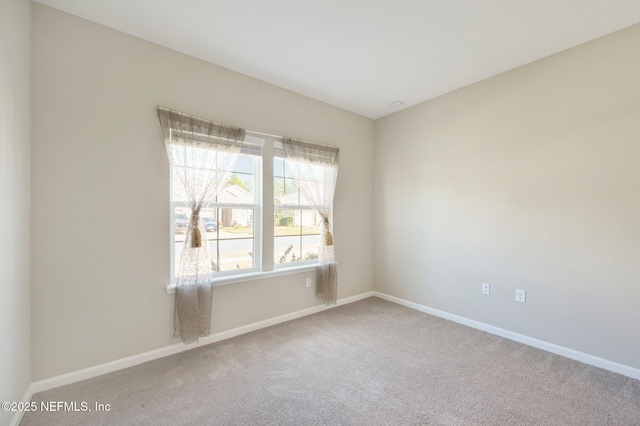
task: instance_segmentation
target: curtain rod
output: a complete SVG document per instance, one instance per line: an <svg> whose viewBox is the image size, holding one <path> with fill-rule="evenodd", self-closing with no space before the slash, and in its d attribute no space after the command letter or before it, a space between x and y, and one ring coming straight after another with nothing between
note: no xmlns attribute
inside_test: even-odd
<svg viewBox="0 0 640 426"><path fill-rule="evenodd" d="M301 142L310 144L317 145L329 148L339 149L339 147L334 145L325 144L316 142L309 141L302 139L298 139L286 136L284 136L272 134L261 132L250 130L246 130L247 133L250 133L254 135L265 136L279 139L283 139L288 138Z"/></svg>

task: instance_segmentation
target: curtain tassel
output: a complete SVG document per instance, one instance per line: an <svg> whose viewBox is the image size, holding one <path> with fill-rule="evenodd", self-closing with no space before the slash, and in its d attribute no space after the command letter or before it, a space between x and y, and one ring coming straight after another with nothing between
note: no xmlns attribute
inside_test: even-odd
<svg viewBox="0 0 640 426"><path fill-rule="evenodd" d="M192 219L195 223L192 235L192 242L191 247L194 248L198 248L202 247L202 236L198 224L199 226L199 215L194 213L194 217Z"/></svg>
<svg viewBox="0 0 640 426"><path fill-rule="evenodd" d="M192 242L192 247L194 248L198 248L202 247L202 236L200 231L197 227L193 229Z"/></svg>
<svg viewBox="0 0 640 426"><path fill-rule="evenodd" d="M333 246L333 239L332 235L330 231L327 231L325 235L325 240L326 246Z"/></svg>
<svg viewBox="0 0 640 426"><path fill-rule="evenodd" d="M325 230L325 246L333 246L333 239L332 235L330 231L329 222L328 218L324 218Z"/></svg>

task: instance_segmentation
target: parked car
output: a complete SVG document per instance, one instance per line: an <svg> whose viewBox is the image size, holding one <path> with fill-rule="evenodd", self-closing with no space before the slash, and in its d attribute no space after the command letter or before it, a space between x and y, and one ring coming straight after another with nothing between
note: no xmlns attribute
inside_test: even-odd
<svg viewBox="0 0 640 426"><path fill-rule="evenodd" d="M175 228L176 232L181 231L181 232L185 232L188 224L188 219L186 215L184 214L176 214L175 217Z"/></svg>
<svg viewBox="0 0 640 426"><path fill-rule="evenodd" d="M212 218L207 217L203 217L205 218L202 218L203 223L207 232L212 232L217 230L218 228L217 222Z"/></svg>

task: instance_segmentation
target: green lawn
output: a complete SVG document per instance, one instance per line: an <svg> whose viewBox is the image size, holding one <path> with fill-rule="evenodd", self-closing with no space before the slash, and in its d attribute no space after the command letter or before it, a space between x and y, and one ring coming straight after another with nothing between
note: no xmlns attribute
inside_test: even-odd
<svg viewBox="0 0 640 426"><path fill-rule="evenodd" d="M275 226L275 236L283 236L300 235L300 227L298 226L289 227L285 226ZM302 226L302 233L305 235L317 235L321 233L318 227Z"/></svg>
<svg viewBox="0 0 640 426"><path fill-rule="evenodd" d="M292 236L300 234L300 227L296 226L289 227L285 226L275 226L275 236ZM253 227L237 227L233 228L229 227L230 228L223 228L225 232L236 234L253 234ZM320 235L320 228L313 226L305 226L301 228L304 235Z"/></svg>

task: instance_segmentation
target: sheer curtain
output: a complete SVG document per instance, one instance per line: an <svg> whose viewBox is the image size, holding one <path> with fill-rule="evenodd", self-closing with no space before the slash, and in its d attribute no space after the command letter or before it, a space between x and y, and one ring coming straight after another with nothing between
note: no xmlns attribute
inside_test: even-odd
<svg viewBox="0 0 640 426"><path fill-rule="evenodd" d="M335 304L337 300L337 267L331 230L331 225L334 195L338 172L338 164L339 148L297 141L289 138L283 138L284 157L293 174L300 189L315 210L321 217L321 244L319 256L318 296L327 305Z"/></svg>
<svg viewBox="0 0 640 426"><path fill-rule="evenodd" d="M180 264L176 273L176 288L174 312L174 337L180 337L185 344L196 342L202 337L210 335L213 278L212 259L209 243L204 225L199 215L201 210L216 200L217 194L226 184L231 175L231 169L241 149L245 134L243 129L223 125L164 108L158 106L158 114L170 163L172 168L174 200L183 200L191 212L185 235Z"/></svg>

